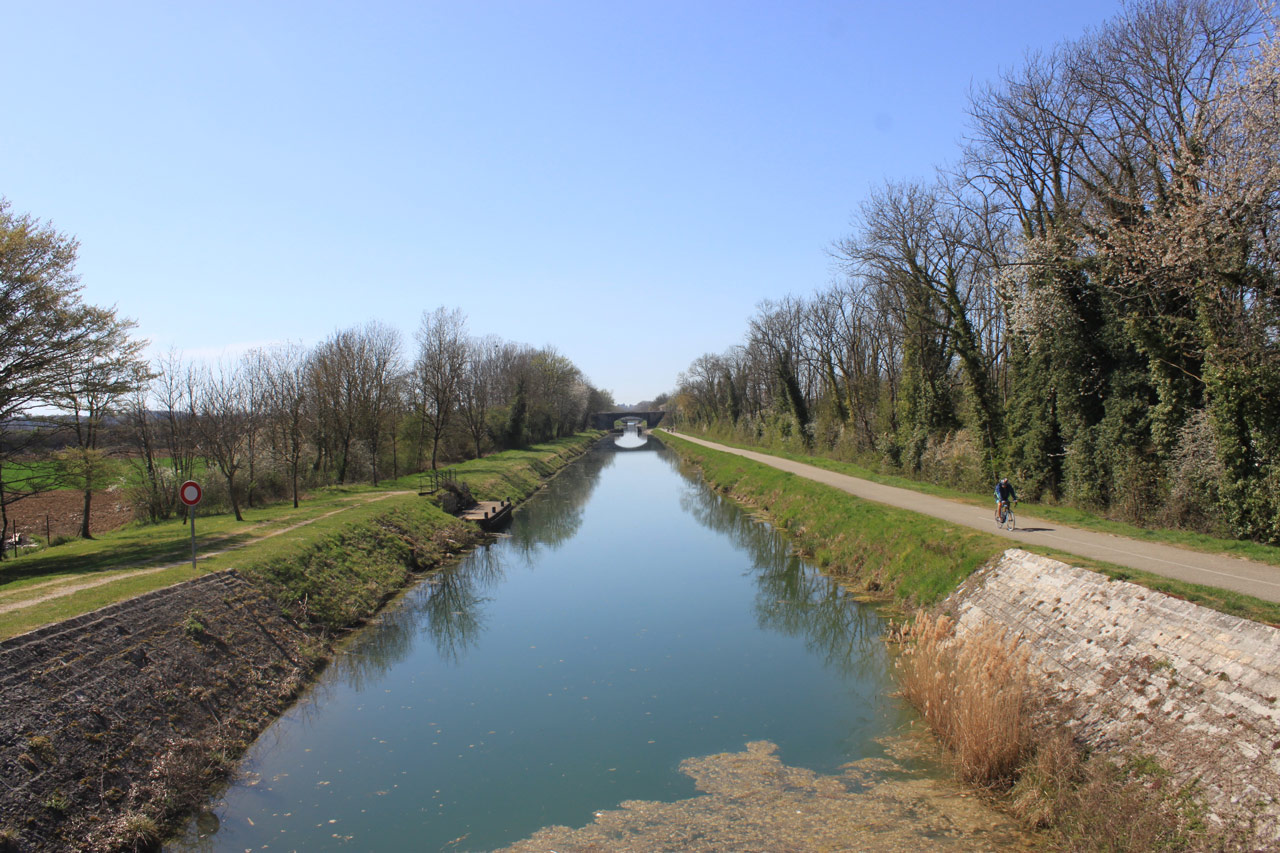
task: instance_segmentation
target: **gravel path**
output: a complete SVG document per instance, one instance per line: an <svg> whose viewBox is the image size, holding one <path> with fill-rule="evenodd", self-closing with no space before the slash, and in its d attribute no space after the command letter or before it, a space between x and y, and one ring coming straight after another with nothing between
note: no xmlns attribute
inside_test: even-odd
<svg viewBox="0 0 1280 853"><path fill-rule="evenodd" d="M1018 530L1008 531L995 527L991 508L983 508L902 488L884 485L762 453L725 446L679 433L674 433L683 439L705 447L736 455L834 487L860 498L936 517L952 523L978 529L1019 542L1047 546L1084 557L1142 570L1173 579L1240 592L1272 602L1280 602L1280 567L1225 555L1207 553L1070 527L1017 513Z"/></svg>

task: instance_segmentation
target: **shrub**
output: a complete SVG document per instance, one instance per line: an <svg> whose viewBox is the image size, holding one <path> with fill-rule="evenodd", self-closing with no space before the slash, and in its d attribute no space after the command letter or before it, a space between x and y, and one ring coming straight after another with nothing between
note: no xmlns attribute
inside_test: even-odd
<svg viewBox="0 0 1280 853"><path fill-rule="evenodd" d="M930 438L920 460L921 474L934 483L971 491L983 491L989 488L989 476L983 465L982 453L971 430L963 429Z"/></svg>
<svg viewBox="0 0 1280 853"><path fill-rule="evenodd" d="M1165 514L1165 521L1175 526L1222 535L1230 532L1226 524L1215 520L1214 509L1219 500L1219 486L1227 476L1217 454L1213 426L1207 410L1197 410L1187 421L1180 433L1169 470L1169 494Z"/></svg>
<svg viewBox="0 0 1280 853"><path fill-rule="evenodd" d="M203 615L200 611L196 610L188 614L183 623L183 630L188 636L195 637L200 637L205 634L206 628L202 621Z"/></svg>
<svg viewBox="0 0 1280 853"><path fill-rule="evenodd" d="M71 807L71 802L67 796L59 790L55 790L45 797L42 804L45 808L55 812L64 812Z"/></svg>

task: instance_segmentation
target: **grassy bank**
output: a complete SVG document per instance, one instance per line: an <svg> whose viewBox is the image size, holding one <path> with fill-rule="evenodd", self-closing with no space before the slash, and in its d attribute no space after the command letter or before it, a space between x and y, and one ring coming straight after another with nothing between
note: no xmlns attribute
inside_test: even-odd
<svg viewBox="0 0 1280 853"><path fill-rule="evenodd" d="M287 502L246 509L242 523L229 514L198 517L196 526L199 561L195 570L190 565L190 529L179 520L156 524L137 524L87 540L76 540L0 563L0 638L5 638L204 574L235 567L267 584L284 605L295 606L288 596L297 593L304 613L330 627L359 618L404 580L405 561L423 568L466 534L463 524L440 511L431 497L418 497L418 477L412 476L374 486L337 487L315 491L296 510ZM521 450L504 452L453 466L458 478L480 499L509 498L518 501L535 491L542 481L594 444L600 433L590 432ZM345 604L332 600L347 585L359 588ZM360 576L362 560L371 564L369 577Z"/></svg>
<svg viewBox="0 0 1280 853"><path fill-rule="evenodd" d="M475 544L483 537L477 525L447 515L434 500L412 493L402 494L343 513L335 524L299 529L295 541L266 543L237 556L238 566L246 576L263 586L288 613L327 632L346 628L366 619L407 582L411 574L439 566L448 556ZM479 501L506 498L519 502L535 492L543 482L579 456L598 439L598 434L590 433L523 450L510 451L461 464L454 469L460 483L465 483ZM411 485L417 477L407 477L387 485L394 489Z"/></svg>
<svg viewBox="0 0 1280 853"><path fill-rule="evenodd" d="M1019 512L1066 525L1146 541L1157 542L1209 553L1220 553L1280 566L1280 548L1255 542L1216 537L1187 531L1142 527L1108 518L1079 508L1052 504L1021 501ZM864 466L823 456L804 455L773 447L747 443L710 433L696 435L730 446L776 456L866 480L989 508L993 500L989 493L976 494L902 476L882 473Z"/></svg>
<svg viewBox="0 0 1280 853"><path fill-rule="evenodd" d="M677 451L687 463L698 466L709 483L742 503L760 510L777 526L792 535L799 550L824 570L855 587L892 599L904 606L930 606L948 595L968 575L1008 546L998 537L914 513L859 499L841 491L734 455L708 449L666 434L662 441Z"/></svg>
<svg viewBox="0 0 1280 853"><path fill-rule="evenodd" d="M931 559L953 553L964 562L949 576L960 580L984 559L973 564L967 559L972 542L995 539L980 533L975 541L973 532L907 511L861 501L840 492L729 454L713 451L666 433L663 438L687 457L701 462L706 459L738 460L743 470L771 472L775 486L786 481L781 478L792 477L799 487L816 489L810 494L821 497L822 511L792 501L792 527L804 528L816 521L830 534L846 540L852 538L863 541L867 553L846 554L837 561L833 573L846 574L842 566L868 559L874 564L885 562L880 550L902 546L904 559L919 560L923 553L927 567L918 570L909 566L892 570L929 575L926 585L936 580L939 599L951 591L944 585L948 575L936 571ZM1229 590L1190 583L1139 570L1073 555L1051 547L1022 543L1020 548L1199 604L1217 611L1266 624L1280 626L1280 604ZM861 469L828 460L777 453L770 454L860 478ZM866 524L866 529L841 530L834 507L846 505L839 501L848 501L845 524ZM731 483L739 471L726 467L717 485ZM807 553L822 554L824 544L800 543ZM890 485L903 486L901 478L867 478ZM919 489L939 496L956 497L936 488ZM1010 546L1006 540L999 540L995 554ZM743 501L755 504L758 500L751 494L743 494ZM925 604L932 599L926 596L912 599ZM1203 542L1201 550L1216 550ZM877 589L874 577L868 589ZM906 592L913 591L909 581Z"/></svg>

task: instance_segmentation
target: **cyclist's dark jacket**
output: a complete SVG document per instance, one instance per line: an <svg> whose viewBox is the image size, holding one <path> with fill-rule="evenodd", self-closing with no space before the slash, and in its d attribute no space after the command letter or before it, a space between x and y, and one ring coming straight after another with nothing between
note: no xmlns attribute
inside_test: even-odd
<svg viewBox="0 0 1280 853"><path fill-rule="evenodd" d="M1017 499L1016 493L1011 483L1005 483L997 482L995 490L995 496L997 500L1012 501Z"/></svg>

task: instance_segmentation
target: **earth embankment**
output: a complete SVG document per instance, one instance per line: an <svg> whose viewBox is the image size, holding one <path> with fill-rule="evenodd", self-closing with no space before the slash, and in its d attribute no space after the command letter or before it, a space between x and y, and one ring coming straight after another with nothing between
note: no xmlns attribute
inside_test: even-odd
<svg viewBox="0 0 1280 853"><path fill-rule="evenodd" d="M52 850L110 849L116 842L162 817L156 804L187 805L226 769L225 761L241 752L264 725L291 702L320 659L320 646L258 589L234 571L209 575L0 643L0 687L5 698L0 718L0 827L9 834L11 849Z"/></svg>

